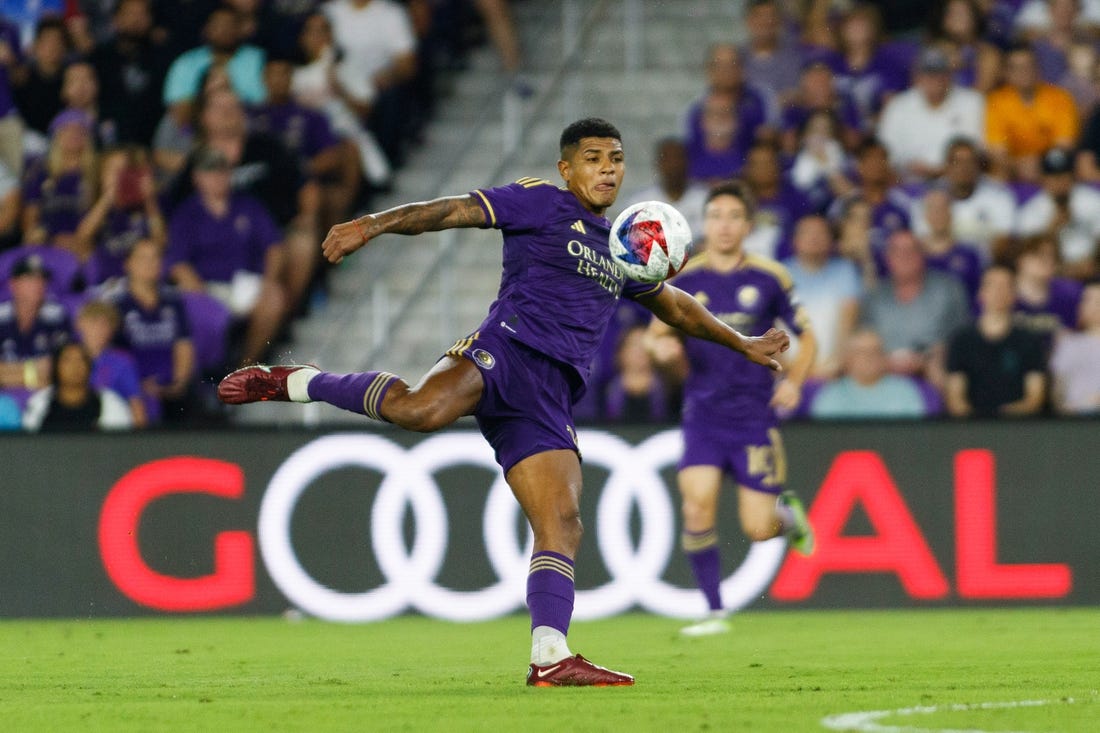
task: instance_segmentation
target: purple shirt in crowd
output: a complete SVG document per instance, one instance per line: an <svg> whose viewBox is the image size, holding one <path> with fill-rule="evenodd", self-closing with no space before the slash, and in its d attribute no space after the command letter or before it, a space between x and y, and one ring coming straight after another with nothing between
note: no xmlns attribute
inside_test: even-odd
<svg viewBox="0 0 1100 733"><path fill-rule="evenodd" d="M980 282L983 270L981 256L973 246L957 243L947 252L940 255L926 255L926 265L928 269L942 272L955 276L963 285L971 302L972 310L976 308L975 298Z"/></svg>
<svg viewBox="0 0 1100 733"><path fill-rule="evenodd" d="M82 173L78 171L65 173L55 178L49 177L44 160L28 172L23 189L24 203L38 205L40 209L40 223L50 236L75 232L81 220L92 203L92 195L85 185Z"/></svg>
<svg viewBox="0 0 1100 733"><path fill-rule="evenodd" d="M339 142L327 118L319 112L293 102L280 105L263 105L250 111L250 127L258 132L265 133L282 141L285 146L301 160L307 160Z"/></svg>
<svg viewBox="0 0 1100 733"><path fill-rule="evenodd" d="M72 332L70 320L66 310L61 304L49 300L41 306L31 328L24 333L19 330L16 321L14 304L10 301L0 302L0 361L8 362L19 361L49 355L59 346L69 341Z"/></svg>
<svg viewBox="0 0 1100 733"><path fill-rule="evenodd" d="M1038 306L1017 300L1015 307L1015 320L1018 324L1043 337L1045 344L1049 347L1055 334L1059 328L1074 329L1077 325L1079 303L1083 288L1082 284L1074 280L1066 278L1055 278L1051 283L1049 299L1044 305Z"/></svg>
<svg viewBox="0 0 1100 733"><path fill-rule="evenodd" d="M121 324L116 339L116 345L126 350L133 356L141 380L153 375L162 386L171 383L173 378L173 347L178 340L190 338L190 329L182 300L174 290L161 288L158 304L148 310L126 290L111 298L121 315Z"/></svg>
<svg viewBox="0 0 1100 733"><path fill-rule="evenodd" d="M124 275L124 263L133 248L134 244L150 235L149 220L142 210L129 210L111 209L107 214L94 255L94 273L95 285L108 279Z"/></svg>
<svg viewBox="0 0 1100 733"><path fill-rule="evenodd" d="M779 115L774 98L767 92L751 84L745 84L736 106L736 129L733 143L727 151L715 152L706 150L702 128L702 100L697 101L690 107L687 117L685 144L689 161L689 176L695 180L725 179L741 171L748 150L754 142L758 128L765 125L778 125Z"/></svg>
<svg viewBox="0 0 1100 733"><path fill-rule="evenodd" d="M847 93L838 91L836 99L831 109L842 127L854 130L863 130L865 126L865 121L859 107L851 96ZM781 120L781 129L785 131L800 131L806 122L816 110L799 103L791 103L783 109Z"/></svg>
<svg viewBox="0 0 1100 733"><path fill-rule="evenodd" d="M838 91L847 95L853 100L865 124L870 125L881 110L887 95L903 90L908 87L908 70L900 67L886 49L879 48L875 52L868 64L862 68L856 69L850 66L846 60L840 58L834 68L834 83Z"/></svg>
<svg viewBox="0 0 1100 733"><path fill-rule="evenodd" d="M98 389L110 389L126 400L143 395L142 394L137 364L132 355L122 349L114 348L107 348L94 360L91 378L91 385Z"/></svg>
<svg viewBox="0 0 1100 733"><path fill-rule="evenodd" d="M777 318L796 334L801 334L809 320L793 292L793 282L785 267L772 260L747 254L739 267L728 273L719 273L706 267L706 253L695 260L695 265L672 280L675 286L693 295L721 320L746 336L759 336L774 326ZM684 348L691 369L684 386L683 416L685 424L706 425L727 425L732 421L752 425L769 424L775 420L774 411L769 405L775 382L773 373L767 367L750 362L723 346L696 338L684 338Z"/></svg>
<svg viewBox="0 0 1100 733"><path fill-rule="evenodd" d="M793 254L792 238L795 225L800 218L814 213L814 207L811 201L795 187L784 183L774 197L757 199L753 226L763 231L765 227L777 227L779 231L779 238L776 244L773 258L779 260L787 258Z"/></svg>
<svg viewBox="0 0 1100 733"><path fill-rule="evenodd" d="M586 383L596 354L621 296L631 298L658 293L664 285L627 280L609 253L610 221L585 209L575 195L542 179L525 178L506 186L472 191L484 211L489 226L503 231L503 270L499 291L482 328L503 328L511 338L572 367Z"/></svg>
<svg viewBox="0 0 1100 733"><path fill-rule="evenodd" d="M221 217L216 217L205 207L197 194L193 194L178 207L170 220L165 265L167 269L180 262L188 262L205 281L230 282L235 272L241 270L257 273L264 272L264 258L269 249L283 239L277 225L260 202L245 194L231 194L228 213Z"/></svg>

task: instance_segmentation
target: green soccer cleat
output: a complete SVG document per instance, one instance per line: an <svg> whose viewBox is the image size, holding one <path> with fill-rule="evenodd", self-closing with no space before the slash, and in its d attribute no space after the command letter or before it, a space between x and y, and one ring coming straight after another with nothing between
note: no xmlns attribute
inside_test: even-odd
<svg viewBox="0 0 1100 733"><path fill-rule="evenodd" d="M788 534L790 544L793 549L805 556L811 555L815 547L815 541L813 528L808 519L803 503L794 492L788 490L780 494L777 501L790 510L795 521L795 526Z"/></svg>

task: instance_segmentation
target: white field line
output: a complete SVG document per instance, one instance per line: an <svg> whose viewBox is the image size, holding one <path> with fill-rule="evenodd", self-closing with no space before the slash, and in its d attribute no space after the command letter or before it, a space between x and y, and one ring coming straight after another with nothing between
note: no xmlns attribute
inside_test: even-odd
<svg viewBox="0 0 1100 733"><path fill-rule="evenodd" d="M937 729L907 726L882 725L875 721L896 716L907 716L926 715L941 712L954 712L978 710L1006 709L1043 706L1057 704L1072 704L1076 701L1072 698L1054 700L1030 700L995 702L944 704L940 705L918 706L888 710L854 712L829 715L821 720L821 725L830 730L864 733L989 733L979 729ZM1028 733L1022 731L998 733Z"/></svg>

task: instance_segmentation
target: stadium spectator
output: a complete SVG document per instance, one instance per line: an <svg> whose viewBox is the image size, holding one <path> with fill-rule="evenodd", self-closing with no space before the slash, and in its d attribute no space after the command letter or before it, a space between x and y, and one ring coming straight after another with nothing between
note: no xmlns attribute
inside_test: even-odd
<svg viewBox="0 0 1100 733"><path fill-rule="evenodd" d="M834 115L827 111L818 111L811 114L804 123L800 132L799 146L790 173L791 183L809 199L812 210L819 213L826 212L837 197L853 193L854 185L850 179L849 160L840 137L839 125Z"/></svg>
<svg viewBox="0 0 1100 733"><path fill-rule="evenodd" d="M855 5L841 20L838 39L840 57L835 70L835 82L838 90L848 94L857 104L866 127L870 128L878 118L884 105L892 95L908 87L908 74L906 65L901 63L883 44L881 12L878 7L867 1Z"/></svg>
<svg viewBox="0 0 1100 733"><path fill-rule="evenodd" d="M972 88L982 93L990 92L997 83L1000 76L1000 53L996 47L984 39L985 32L983 11L976 0L939 0L930 20L929 36L933 44L945 51L949 58L954 72L954 82L961 86Z"/></svg>
<svg viewBox="0 0 1100 733"><path fill-rule="evenodd" d="M94 67L87 61L78 60L67 65L63 73L61 96L62 102L66 110L76 110L84 112L92 121L93 138L97 148L115 145L118 139L116 123L112 120L105 120L100 117L100 106L99 102L100 90L98 79Z"/></svg>
<svg viewBox="0 0 1100 733"><path fill-rule="evenodd" d="M635 191L623 198L622 209L635 203L651 200L660 200L675 206L686 218L697 243L701 242L702 232L703 204L707 194L706 187L698 183L694 183L688 179L688 158L686 146L678 137L664 137L657 141L654 152L654 160L656 176L653 183Z"/></svg>
<svg viewBox="0 0 1100 733"><path fill-rule="evenodd" d="M1089 42L1077 42L1072 45L1067 56L1068 68L1064 75L1056 81L1057 86L1063 88L1072 96L1082 121L1090 116L1100 97L1100 87L1097 83L1098 79L1098 62L1100 58L1097 47Z"/></svg>
<svg viewBox="0 0 1100 733"><path fill-rule="evenodd" d="M802 69L803 51L792 33L780 3L776 0L750 0L747 4L743 21L748 38L741 50L746 76L755 83L768 87L775 93L781 103L789 101L796 94Z"/></svg>
<svg viewBox="0 0 1100 733"><path fill-rule="evenodd" d="M983 273L979 294L981 312L976 322L962 328L952 336L948 347L945 401L949 413L956 417L1035 416L1043 409L1046 395L1046 359L1043 344L1032 332L1013 324L1013 304L1015 296L1015 275L1010 267L994 263Z"/></svg>
<svg viewBox="0 0 1100 733"><path fill-rule="evenodd" d="M151 240L145 239L135 244L126 261L126 279L114 285L104 294L120 313L120 327L114 343L134 356L136 361L149 422L154 424L163 420L178 421L189 416L193 411L189 401L197 374L195 353L191 335L191 328L182 299L176 290L167 286L161 275L163 259L161 247ZM195 323L195 329L203 329L203 324Z"/></svg>
<svg viewBox="0 0 1100 733"><path fill-rule="evenodd" d="M862 143L856 152L856 178L859 188L859 196L871 206L871 244L876 255L882 251L888 238L895 232L910 228L909 211L911 207L910 199L897 184L897 174L891 163L887 147L879 140L871 138Z"/></svg>
<svg viewBox="0 0 1100 733"><path fill-rule="evenodd" d="M289 295L290 312L295 312L312 280L317 264L318 219L321 202L320 188L315 181L305 179L294 155L276 138L248 130L246 114L238 98L230 89L215 88L204 95L199 112L199 144L220 151L234 169L231 179L234 192L249 194L261 203L280 228L285 246L286 269L279 274ZM193 191L193 155L170 191L171 200L180 202Z"/></svg>
<svg viewBox="0 0 1100 733"><path fill-rule="evenodd" d="M724 42L710 46L706 67L707 91L702 98L691 105L687 114L685 139L692 163L688 171L692 178L701 181L717 178L723 179L740 172L749 149L757 140L774 140L777 134L779 119L778 107L771 92L754 84L745 77L742 58L736 46ZM723 151L725 156L706 169L694 161L707 162L707 149Z"/></svg>
<svg viewBox="0 0 1100 733"><path fill-rule="evenodd" d="M1016 18L1016 33L1032 45L1036 53L1042 78L1051 83L1057 83L1064 75L1068 66L1068 55L1072 47L1079 42L1092 43L1095 37L1085 17L1080 14L1083 9L1079 0L1029 0L1020 10Z"/></svg>
<svg viewBox="0 0 1100 733"><path fill-rule="evenodd" d="M22 210L22 196L19 179L4 163L0 161L0 251L6 250L16 246L21 242L22 234L20 227Z"/></svg>
<svg viewBox="0 0 1100 733"><path fill-rule="evenodd" d="M162 89L170 61L166 48L153 32L153 19L150 0L119 0L111 16L113 36L98 44L89 59L96 71L100 88L100 118L114 124L119 143L136 143L146 146L150 145L159 120L163 114Z"/></svg>
<svg viewBox="0 0 1100 733"><path fill-rule="evenodd" d="M1048 150L1055 147L1070 148L1077 142L1080 122L1077 109L1072 97L1066 90L1040 80L1034 52L1029 46L1022 44L1012 47L1006 54L1004 84L988 95L986 104L985 139L994 175L1005 180L1037 181L1039 177L1041 156Z"/></svg>
<svg viewBox="0 0 1100 733"><path fill-rule="evenodd" d="M78 342L69 342L59 347L54 353L52 375L50 385L34 393L29 400L23 415L23 428L31 432L55 432L105 430L124 430L132 427L130 412L126 402L110 389L97 389L91 384L92 360L86 348Z"/></svg>
<svg viewBox="0 0 1100 733"><path fill-rule="evenodd" d="M0 303L0 385L21 403L27 398L28 392L49 383L51 368L50 352L70 338L71 328L69 316L60 304L47 299L47 282L50 276L41 257L33 254L21 258L15 265L8 280L9 300Z"/></svg>
<svg viewBox="0 0 1100 733"><path fill-rule="evenodd" d="M23 58L17 25L0 15L0 165L17 179L22 175L23 153L23 136L24 124L17 108L13 88L19 75L23 73Z"/></svg>
<svg viewBox="0 0 1100 733"><path fill-rule="evenodd" d="M646 347L646 324L638 323L621 334L616 352L617 373L605 389L605 415L608 420L630 424L663 423L671 421L675 417L670 400L669 390L651 360Z"/></svg>
<svg viewBox="0 0 1100 733"><path fill-rule="evenodd" d="M409 84L417 73L417 41L407 8L391 0L329 0L321 7L330 20L336 48L342 50L348 72L369 80L376 93L368 119L368 124L392 164L400 166L404 158L405 126L417 111L412 108Z"/></svg>
<svg viewBox="0 0 1100 733"><path fill-rule="evenodd" d="M31 136L31 155L44 151L51 122L62 109L61 94L63 70L70 48L68 33L62 20L54 17L45 17L37 25L34 38L26 64L14 78L15 83L13 90L15 102Z"/></svg>
<svg viewBox="0 0 1100 733"><path fill-rule="evenodd" d="M808 58L803 65L798 85L784 106L781 115L781 141L784 152L792 157L797 151L800 134L810 116L816 112L828 112L833 115L840 128L839 138L847 151L855 149L863 134L863 121L858 107L851 97L837 90L832 69L823 54Z"/></svg>
<svg viewBox="0 0 1100 733"><path fill-rule="evenodd" d="M1100 322L1100 282L1094 281L1084 286L1078 313L1078 328L1071 331L1063 331L1057 336L1050 362L1050 368L1053 380L1053 405L1060 414L1095 414L1100 412Z"/></svg>
<svg viewBox="0 0 1100 733"><path fill-rule="evenodd" d="M389 186L392 168L374 136L365 126L376 91L368 79L359 75L344 61L338 61L329 21L323 12L315 12L305 18L297 41L306 64L294 68L291 84L291 92L299 103L325 113L334 130L355 142L362 171L369 183L378 188Z"/></svg>
<svg viewBox="0 0 1100 733"><path fill-rule="evenodd" d="M64 110L49 125L50 139L47 155L37 161L28 169L23 188L22 232L26 243L47 243L67 249L86 261L91 250L83 250L76 236L77 227L95 197L97 158L92 140L93 120L87 113L79 110Z"/></svg>
<svg viewBox="0 0 1100 733"><path fill-rule="evenodd" d="M867 293L861 303L861 321L883 336L891 372L907 376L920 376L940 388L943 383L944 347L950 335L969 322L969 309L964 289L955 278L927 269L922 245L910 231L900 230L890 236L884 255L889 276Z"/></svg>
<svg viewBox="0 0 1100 733"><path fill-rule="evenodd" d="M810 379L829 379L838 375L842 360L842 350L858 319L858 311L862 288L858 271L852 262L835 254L833 238L828 221L822 216L809 216L798 221L793 238L794 256L783 261L790 274L796 290L813 327L817 345L817 355L809 373ZM794 337L788 354L797 353L798 343Z"/></svg>
<svg viewBox="0 0 1100 733"><path fill-rule="evenodd" d="M264 69L264 81L268 96L264 103L251 109L249 116L250 130L276 138L296 157L306 176L317 184L321 194L320 230L326 231L331 226L345 219L356 196L361 175L357 152L353 144L337 135L325 114L297 102L291 95L293 64L288 57L268 57ZM315 247L318 260L321 251Z"/></svg>
<svg viewBox="0 0 1100 733"><path fill-rule="evenodd" d="M1048 346L1052 344L1055 334L1062 329L1076 328L1079 303L1081 296L1081 284L1075 280L1059 276L1059 254L1056 240L1047 234L1021 239L1014 257L1017 291L1015 307L1017 322L1041 337Z"/></svg>
<svg viewBox="0 0 1100 733"><path fill-rule="evenodd" d="M163 101L166 106L185 109L200 94L203 75L212 66L223 66L227 70L232 88L241 99L250 104L261 103L266 96L262 78L264 54L260 48L242 43L239 14L231 7L219 6L212 11L205 21L203 36L205 43L182 54L171 63L164 82Z"/></svg>
<svg viewBox="0 0 1100 733"><path fill-rule="evenodd" d="M80 309L75 320L76 333L92 360L91 386L98 390L109 389L123 399L129 408L132 427L144 428L148 422L137 365L132 355L125 351L112 345L120 325L120 316L117 309L109 302L94 300L84 304Z"/></svg>
<svg viewBox="0 0 1100 733"><path fill-rule="evenodd" d="M913 379L890 373L888 360L882 339L875 330L863 327L853 332L847 339L843 347L843 376L821 386L814 396L809 409L810 415L816 419L912 418L924 417L929 414L927 404Z"/></svg>
<svg viewBox="0 0 1100 733"><path fill-rule="evenodd" d="M812 205L804 195L784 178L778 149L771 143L760 142L754 145L749 151L743 173L744 179L756 201L753 228L743 241L745 252L781 260L791 254L791 238L796 220L813 212Z"/></svg>
<svg viewBox="0 0 1100 733"><path fill-rule="evenodd" d="M1063 275L1083 280L1096 274L1097 240L1100 235L1100 192L1086 184L1077 183L1074 178L1072 153L1067 149L1051 148L1041 159L1041 189L1019 207L1015 231L1021 238L1049 233L1057 238Z"/></svg>
<svg viewBox="0 0 1100 733"><path fill-rule="evenodd" d="M950 195L941 188L932 188L922 197L922 210L926 230L919 235L924 248L928 268L956 277L966 290L969 302L973 303L980 283L983 267L980 253L971 245L958 241L953 234L951 202Z"/></svg>
<svg viewBox="0 0 1100 733"><path fill-rule="evenodd" d="M872 206L858 195L849 195L838 200L831 213L837 232L837 251L840 256L852 262L859 273L864 289L874 288L878 281L878 268L872 244Z"/></svg>
<svg viewBox="0 0 1100 733"><path fill-rule="evenodd" d="M231 185L232 165L219 148L200 148L194 159L193 181L195 192L178 206L170 220L165 263L172 278L181 290L206 292L220 300L246 326L239 361L246 364L260 361L277 335L287 311L287 296L281 281L285 254L280 229L260 201L246 194L233 191Z"/></svg>
<svg viewBox="0 0 1100 733"><path fill-rule="evenodd" d="M95 202L80 221L75 234L79 251L90 253L91 261L88 271L89 286L123 276L125 259L137 241L148 237L162 246L166 239L166 226L156 192L152 169L148 162L146 151L138 146L108 150L101 156L99 194Z"/></svg>
<svg viewBox="0 0 1100 733"><path fill-rule="evenodd" d="M200 84L200 94L195 104L181 104L167 110L161 118L155 131L152 146L152 157L159 189L167 192L170 203L174 203L173 192L178 187L186 184L186 177L180 177L187 165L188 157L195 148L200 126L200 119L210 95L217 91L233 93L227 69L223 66L212 65L206 71Z"/></svg>
<svg viewBox="0 0 1100 733"><path fill-rule="evenodd" d="M938 48L929 47L922 50L916 65L912 87L892 98L883 110L879 125L879 137L889 151L892 165L902 173L905 179L921 182L937 177L943 172L947 142L959 136L980 139L983 132L985 103L982 95L973 90L953 85L951 64L946 54Z"/></svg>
<svg viewBox="0 0 1100 733"><path fill-rule="evenodd" d="M710 185L732 177L742 169L746 152L738 145L739 131L735 98L731 94L711 90L701 102L698 130L689 130L688 147L690 178L697 182ZM697 138L689 137L695 132L699 133Z"/></svg>
<svg viewBox="0 0 1100 733"><path fill-rule="evenodd" d="M984 175L982 171L982 154L974 140L958 137L948 144L946 156L946 170L941 182L951 197L952 234L957 240L974 244L982 254L984 263L992 259L994 242L1009 235L1013 231L1017 209L1015 196L1005 185ZM920 200L914 202L913 219L918 231L923 232L928 223L924 222Z"/></svg>

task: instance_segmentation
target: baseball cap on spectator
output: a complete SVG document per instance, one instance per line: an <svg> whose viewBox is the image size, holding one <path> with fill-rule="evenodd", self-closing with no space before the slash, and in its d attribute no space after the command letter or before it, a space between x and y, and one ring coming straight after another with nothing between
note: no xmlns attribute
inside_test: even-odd
<svg viewBox="0 0 1100 733"><path fill-rule="evenodd" d="M1074 166L1073 159L1069 151L1063 148L1054 147L1048 150L1044 153L1040 164L1042 174L1055 175L1070 173L1074 171Z"/></svg>
<svg viewBox="0 0 1100 733"><path fill-rule="evenodd" d="M228 159L221 151L211 147L202 147L196 151L193 166L195 170L205 171L216 170L227 170L232 167Z"/></svg>
<svg viewBox="0 0 1100 733"><path fill-rule="evenodd" d="M91 133L94 127L94 120L91 114L83 110L72 108L67 108L56 115L51 121L49 125L48 131L51 136L64 127L70 125L78 125L87 133Z"/></svg>
<svg viewBox="0 0 1100 733"><path fill-rule="evenodd" d="M942 49L934 46L923 48L920 53L917 62L917 71L925 73L944 74L952 72L950 59Z"/></svg>
<svg viewBox="0 0 1100 733"><path fill-rule="evenodd" d="M51 274L40 255L30 254L17 261L12 269L10 277L13 279L28 275L37 275L49 280Z"/></svg>

